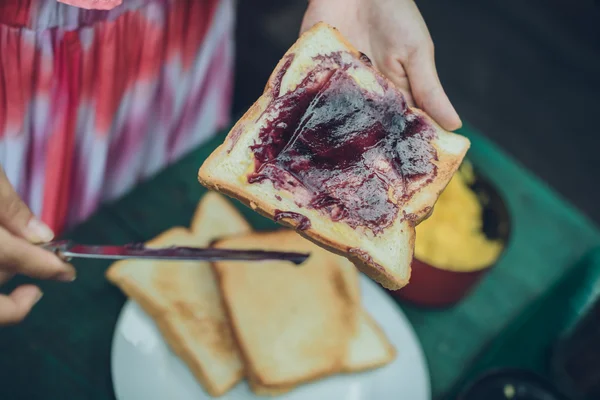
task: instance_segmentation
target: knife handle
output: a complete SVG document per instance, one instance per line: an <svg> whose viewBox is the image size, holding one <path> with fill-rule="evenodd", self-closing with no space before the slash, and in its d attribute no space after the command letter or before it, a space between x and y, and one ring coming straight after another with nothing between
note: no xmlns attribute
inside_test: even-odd
<svg viewBox="0 0 600 400"><path fill-rule="evenodd" d="M70 258L64 256L64 253L71 247L72 243L70 240L57 240L38 245L43 249L51 252L58 256L62 261L69 262Z"/></svg>

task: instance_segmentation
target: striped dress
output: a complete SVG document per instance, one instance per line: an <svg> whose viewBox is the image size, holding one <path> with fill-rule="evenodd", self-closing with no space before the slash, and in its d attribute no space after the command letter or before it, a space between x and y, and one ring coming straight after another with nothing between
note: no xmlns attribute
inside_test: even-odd
<svg viewBox="0 0 600 400"><path fill-rule="evenodd" d="M120 196L138 182L151 175L205 141L228 122L232 88L234 0L126 0L119 6L109 11L86 10L49 0L0 0L0 162L11 182L32 211L57 232L89 216L102 202Z"/></svg>

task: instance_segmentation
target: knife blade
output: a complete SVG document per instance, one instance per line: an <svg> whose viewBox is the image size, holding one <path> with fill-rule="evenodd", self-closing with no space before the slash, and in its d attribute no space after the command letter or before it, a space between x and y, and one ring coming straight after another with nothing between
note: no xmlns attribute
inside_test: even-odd
<svg viewBox="0 0 600 400"><path fill-rule="evenodd" d="M252 250L226 249L190 247L167 247L161 248L147 247L143 244L129 244L121 246L87 245L78 244L69 240L59 240L40 245L45 249L53 252L63 259L67 261L73 258L101 259L110 260L135 259L147 259L181 261L250 261L273 260L288 261L298 265L302 264L310 255L305 253Z"/></svg>

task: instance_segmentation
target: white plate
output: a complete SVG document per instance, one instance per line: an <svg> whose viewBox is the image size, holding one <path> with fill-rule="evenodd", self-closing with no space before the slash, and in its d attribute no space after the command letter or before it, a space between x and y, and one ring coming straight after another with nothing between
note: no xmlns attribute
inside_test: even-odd
<svg viewBox="0 0 600 400"><path fill-rule="evenodd" d="M386 333L398 351L398 357L394 362L380 369L363 373L331 377L311 384L305 385L277 398L282 400L325 399L347 400L394 399L431 400L429 377L425 359L418 340L407 318L382 288L362 275L361 281L363 304ZM118 400L170 400L200 400L211 399L183 363L170 351L150 317L134 301L128 301L122 310L114 334L112 348L112 376L115 393ZM253 394L246 383L242 382L219 399L226 400L246 400L262 398Z"/></svg>

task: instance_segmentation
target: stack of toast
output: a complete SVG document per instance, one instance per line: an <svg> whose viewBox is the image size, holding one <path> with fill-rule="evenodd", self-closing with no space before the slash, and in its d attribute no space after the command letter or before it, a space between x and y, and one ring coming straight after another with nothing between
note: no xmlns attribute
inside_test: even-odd
<svg viewBox="0 0 600 400"><path fill-rule="evenodd" d="M147 246L208 246L306 252L312 255L300 267L282 261L240 262L180 262L137 260L125 260L114 263L107 271L107 278L138 304L155 322L164 339L176 355L184 361L210 396L221 397L245 377L254 393L265 395L277 395L288 391L299 385L335 374L373 369L390 363L395 357L396 351L378 325L361 305L358 272L348 260L316 246L293 231L254 232L232 204L216 193L207 193L200 202L189 229L181 227L172 228L149 242Z"/></svg>

